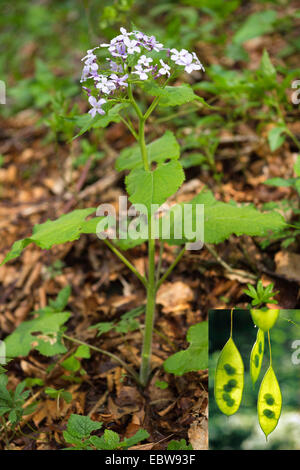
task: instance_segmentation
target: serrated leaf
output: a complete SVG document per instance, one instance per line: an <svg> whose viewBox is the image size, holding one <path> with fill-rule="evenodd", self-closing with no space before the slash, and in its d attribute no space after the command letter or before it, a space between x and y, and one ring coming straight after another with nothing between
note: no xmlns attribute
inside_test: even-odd
<svg viewBox="0 0 300 470"><path fill-rule="evenodd" d="M180 351L169 357L164 363L164 369L168 372L180 376L188 372L202 370L208 368L208 322L202 322L189 328L187 335L187 341L191 344L186 350Z"/></svg>
<svg viewBox="0 0 300 470"><path fill-rule="evenodd" d="M158 163L162 163L169 159L172 160L177 160L180 155L180 147L174 135L171 131L166 131L164 135L158 139L147 145L147 152L149 165L154 162ZM140 147L137 145L132 147L124 149L120 154L116 161L116 169L120 171L128 169L129 170L143 167L142 157Z"/></svg>
<svg viewBox="0 0 300 470"><path fill-rule="evenodd" d="M275 211L263 213L252 207L245 206L239 207L231 204L218 201L214 198L211 191L201 193L188 203L191 204L204 204L204 242L214 244L220 243L227 239L233 234L238 235L263 236L267 235L269 231L277 231L283 229L286 224L282 216ZM183 218L180 211L175 206L170 210L174 215L173 227L177 225L183 225ZM178 240L172 238L163 240L170 244L181 244L190 241L185 238ZM193 212L193 217L196 218L196 212ZM183 227L181 232L184 234ZM173 234L174 227L171 231Z"/></svg>
<svg viewBox="0 0 300 470"><path fill-rule="evenodd" d="M104 432L104 437L105 441L108 445L111 450L115 449L119 446L120 440L120 439L119 435L115 432L111 430L106 429Z"/></svg>
<svg viewBox="0 0 300 470"><path fill-rule="evenodd" d="M132 170L125 180L127 190L130 196L129 199L133 204L144 204L148 210L148 214L150 214L151 204L156 204L160 206L172 195L175 193L184 181L184 172L181 165L178 161L171 161L171 162L159 165L154 171L149 171L139 168Z"/></svg>
<svg viewBox="0 0 300 470"><path fill-rule="evenodd" d="M72 414L68 421L67 428L67 432L71 435L78 438L82 439L90 436L91 432L98 430L102 427L102 423L91 420L88 416L84 416Z"/></svg>
<svg viewBox="0 0 300 470"><path fill-rule="evenodd" d="M0 265L2 265L11 260L19 256L25 247L32 243L34 243L42 249L50 249L53 245L67 243L65 242L73 241L79 238L81 233L81 229L85 221L86 217L97 210L93 208L75 210L67 214L65 214L53 221L49 220L42 224L38 224L34 226L33 233L30 237L18 241L14 243L12 248Z"/></svg>
<svg viewBox="0 0 300 470"><path fill-rule="evenodd" d="M185 84L178 86L167 86L163 88L153 82L146 82L143 87L145 92L151 95L156 97L160 97L159 106L167 107L170 106L178 106L196 100L201 101L201 103L208 106L202 98L195 94L193 90L189 85Z"/></svg>
<svg viewBox="0 0 300 470"><path fill-rule="evenodd" d="M60 331L61 326L65 324L71 315L67 312L61 313L46 313L35 319L21 323L12 334L5 339L6 350L6 354L9 359L20 356L27 356L31 349L37 349L42 355L50 356L66 352L67 350L61 342Z"/></svg>

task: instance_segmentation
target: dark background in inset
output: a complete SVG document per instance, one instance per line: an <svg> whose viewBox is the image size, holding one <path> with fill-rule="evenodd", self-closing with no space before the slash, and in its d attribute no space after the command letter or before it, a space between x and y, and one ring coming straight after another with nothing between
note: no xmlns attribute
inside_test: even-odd
<svg viewBox="0 0 300 470"><path fill-rule="evenodd" d="M269 364L269 350L267 342L267 333L265 337L265 350L261 373L254 389L251 380L249 370L249 362L252 347L256 339L257 329L253 323L249 310L234 310L233 321L233 339L242 356L245 368L245 385L241 405L237 413L229 417L222 414L216 404L214 397L214 377L216 365L219 355L230 335L230 309L226 310L210 310L209 315L209 435L210 449L233 449L237 450L276 449L300 449L300 365L292 364L292 355L295 351L292 347L292 343L296 340L300 340L300 310L281 310L279 318L271 333L271 340L273 367L281 388L283 400L282 414L278 425L274 432L269 436L267 443L259 425L257 415L257 397L260 384ZM298 327L285 320L290 319L298 323Z"/></svg>

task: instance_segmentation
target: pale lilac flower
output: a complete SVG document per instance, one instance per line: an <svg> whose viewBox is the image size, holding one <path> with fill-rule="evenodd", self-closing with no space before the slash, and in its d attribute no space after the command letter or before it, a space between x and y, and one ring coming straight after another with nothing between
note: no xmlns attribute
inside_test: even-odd
<svg viewBox="0 0 300 470"><path fill-rule="evenodd" d="M94 50L99 49L99 46L96 47L92 49L87 50L87 55L80 60L85 61L86 64L88 64L92 62L97 58L95 54L94 53L93 54Z"/></svg>
<svg viewBox="0 0 300 470"><path fill-rule="evenodd" d="M185 72L190 73L195 70L199 70L203 69L204 71L204 68L195 53L192 54L183 48L181 51L179 51L175 49L171 49L171 60L172 60L178 65L184 66Z"/></svg>
<svg viewBox="0 0 300 470"><path fill-rule="evenodd" d="M181 65L184 65L185 69L184 70L188 73L190 73L194 71L195 70L200 70L202 67L198 63L194 62L194 58L192 54L188 53L182 58L182 62Z"/></svg>
<svg viewBox="0 0 300 470"><path fill-rule="evenodd" d="M139 75L140 80L147 80L148 78L147 72L151 71L149 70L151 69L143 69L142 65L139 65L139 64L135 66L135 71L131 72L138 75Z"/></svg>
<svg viewBox="0 0 300 470"><path fill-rule="evenodd" d="M147 45L150 46L151 49L158 52L163 48L163 44L157 42L155 36L152 36L148 38Z"/></svg>
<svg viewBox="0 0 300 470"><path fill-rule="evenodd" d="M143 33L139 31L135 31L134 33L136 38L140 41L146 42L148 40L148 36Z"/></svg>
<svg viewBox="0 0 300 470"><path fill-rule="evenodd" d="M109 52L115 57L120 57L126 59L127 57L127 52L129 53L126 48L125 44L123 42L119 42L114 45L111 45L109 48Z"/></svg>
<svg viewBox="0 0 300 470"><path fill-rule="evenodd" d="M127 74L122 77L118 77L116 74L112 74L110 77L110 78L114 83L116 86L117 87L128 87L128 83L126 81L128 77L128 74Z"/></svg>
<svg viewBox="0 0 300 470"><path fill-rule="evenodd" d="M174 48L170 50L172 54L171 56L171 60L173 60L176 64L181 65L185 65L183 62L183 60L188 53L189 55L189 52L187 50L183 49L180 51L178 51L178 50Z"/></svg>
<svg viewBox="0 0 300 470"><path fill-rule="evenodd" d="M90 113L92 117L95 117L96 114L104 115L105 113L101 106L105 103L106 103L106 100L102 98L97 101L97 100L94 96L90 96L88 99L89 103L91 104L92 108L89 112L89 115Z"/></svg>
<svg viewBox="0 0 300 470"><path fill-rule="evenodd" d="M149 58L144 55L143 55L139 58L138 63L138 64L146 67L150 67L150 63L154 61L153 60L152 58Z"/></svg>
<svg viewBox="0 0 300 470"><path fill-rule="evenodd" d="M124 44L127 48L127 52L128 54L132 54L135 52L140 52L140 47L136 44L138 44L138 41L134 40L131 40L127 37L125 37L124 40Z"/></svg>
<svg viewBox="0 0 300 470"><path fill-rule="evenodd" d="M117 64L117 63L108 58L107 59L110 63L110 70L114 72L121 73L123 72L123 68L121 64Z"/></svg>
<svg viewBox="0 0 300 470"><path fill-rule="evenodd" d="M105 94L109 94L116 89L116 86L114 82L107 77L103 75L97 77L97 81L96 88L100 90L101 92Z"/></svg>
<svg viewBox="0 0 300 470"><path fill-rule="evenodd" d="M161 58L160 61L160 63L162 67L158 70L158 73L161 75L165 75L170 76L170 71L171 67L165 63L164 62Z"/></svg>
<svg viewBox="0 0 300 470"><path fill-rule="evenodd" d="M97 73L98 68L98 64L94 63L90 64L84 65L82 72L82 75L80 81L81 83L89 78L91 78L98 74Z"/></svg>
<svg viewBox="0 0 300 470"><path fill-rule="evenodd" d="M195 52L192 52L193 58L194 56L194 61L201 67L199 68L203 70L204 73L205 71L205 69L203 65L200 61Z"/></svg>

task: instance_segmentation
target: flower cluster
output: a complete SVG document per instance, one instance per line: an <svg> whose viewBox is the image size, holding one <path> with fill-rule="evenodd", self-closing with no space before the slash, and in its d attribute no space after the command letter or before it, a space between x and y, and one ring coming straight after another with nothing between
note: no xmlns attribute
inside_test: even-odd
<svg viewBox="0 0 300 470"><path fill-rule="evenodd" d="M83 89L87 92L92 109L88 112L94 117L97 114L105 114L102 105L107 101L103 98L120 91L125 91L129 83L139 80L144 81L150 78L155 80L162 76L169 78L177 66L184 67L185 72L190 73L196 70L204 70L203 66L195 53L191 53L184 49L181 50L164 48L163 44L158 42L154 36L148 36L139 31L127 32L125 28L120 29L121 34L112 39L109 44L103 44L87 51L86 56L82 59L84 65L80 82L85 82L91 80L93 88L97 95L97 99L89 87L84 86ZM101 48L107 48L109 53L109 57L107 57L108 67L102 66L100 71L95 51ZM148 54L153 51L163 54L160 59ZM129 56L132 57L129 62Z"/></svg>

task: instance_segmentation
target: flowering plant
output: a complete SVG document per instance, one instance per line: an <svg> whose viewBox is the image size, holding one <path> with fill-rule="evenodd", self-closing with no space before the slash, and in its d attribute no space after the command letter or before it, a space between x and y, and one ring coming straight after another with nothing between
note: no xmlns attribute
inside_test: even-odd
<svg viewBox="0 0 300 470"><path fill-rule="evenodd" d="M180 50L166 48L152 36L148 36L139 31L127 32L125 28L121 28L121 34L112 39L109 44L103 44L87 51L87 53L83 59L84 65L80 81L88 84L83 87L87 94L92 107L89 112L93 118L98 112L101 116L106 113L102 106L108 101L122 100L127 91L130 95L130 85L148 80L156 80L166 77L167 81L177 73L183 71L190 73L196 70L204 70L203 66L195 53L191 53L184 49ZM99 48L107 48L109 55L106 59L107 63L99 64L96 53Z"/></svg>
<svg viewBox="0 0 300 470"><path fill-rule="evenodd" d="M184 72L189 73L205 71L195 52L166 48L152 36L148 36L139 31L128 32L121 27L121 33L109 42L88 50L83 60L84 64L81 79L91 108L87 114L74 118L81 129L76 137L93 128L108 126L112 122L124 122L138 144L123 150L116 161L116 170L128 172L125 181L130 202L144 215L148 215L143 236L135 230L129 230L126 237L113 237L113 243L97 227L104 222L109 229L116 221L116 217L97 212L97 217L87 220L88 216L96 212L95 208L77 209L54 220L35 226L31 236L16 242L1 264L16 258L28 244L33 243L44 249L49 249L54 245L76 240L83 234L97 234L104 242L136 276L146 289L145 328L139 377L122 359L100 349L100 353L106 353L122 364L142 387L146 385L151 373L151 351L157 291L185 254L186 249L200 249L204 243L217 244L229 238L231 234L266 235L269 230L281 230L285 225L283 218L276 212L263 214L252 207L239 207L235 204L218 202L210 191L203 191L186 204L175 204L166 215L156 216L169 197L173 196L183 183L185 176L180 160L180 147L173 133L169 131L151 143L146 143L145 124L157 106L165 107L178 106L194 101L200 103L200 108L208 105L193 90L189 85L172 85L172 79ZM204 342L200 345L193 337L191 353L180 357L180 366L168 363L166 370L176 374L205 368L207 364L203 359ZM64 347L60 342L63 337L68 340L73 340L60 330L69 317L63 316L55 323L51 313L51 319L39 317L38 330L55 336L52 348L53 354L64 351ZM122 252L140 244L148 242L148 272L143 276ZM179 248L174 261L162 275L162 262L164 243ZM147 109L140 96L150 95L153 99ZM202 230L186 230L186 221L197 227L199 220ZM106 60L99 62L97 55L102 49L107 51ZM7 341L8 355L13 356L17 349ZM49 352L49 344L43 345L43 339L39 339L38 348ZM156 257L156 239L160 245L158 263ZM35 331L36 325L30 324L30 332ZM32 347L31 336L28 341L28 348ZM139 88L143 91L137 97L136 92ZM133 112L137 120L132 122Z"/></svg>

